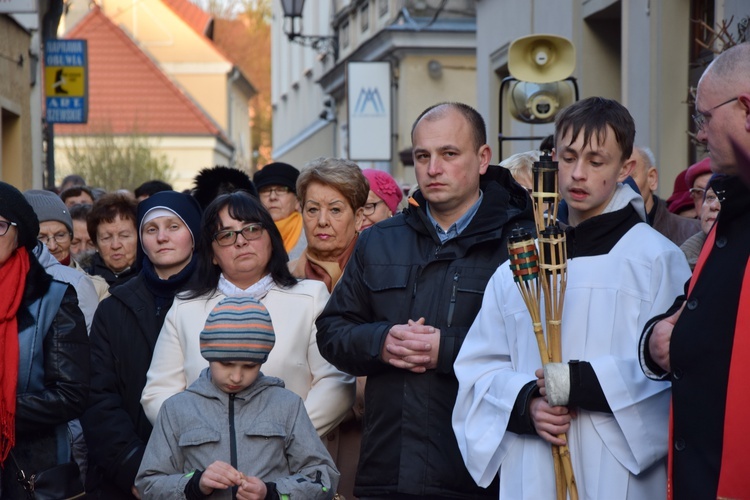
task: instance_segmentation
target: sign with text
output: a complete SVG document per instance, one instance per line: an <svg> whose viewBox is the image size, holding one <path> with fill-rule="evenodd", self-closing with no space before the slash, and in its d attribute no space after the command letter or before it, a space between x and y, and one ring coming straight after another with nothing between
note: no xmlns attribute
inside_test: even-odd
<svg viewBox="0 0 750 500"><path fill-rule="evenodd" d="M47 40L44 45L45 86L46 102L46 118L48 123L86 123L88 108L88 89L87 44L86 40Z"/></svg>
<svg viewBox="0 0 750 500"><path fill-rule="evenodd" d="M36 0L0 0L0 14L30 13L37 12L37 4Z"/></svg>
<svg viewBox="0 0 750 500"><path fill-rule="evenodd" d="M391 85L391 67L389 62L349 62L347 66L346 77L347 89L349 149L348 154L349 159L357 161L388 161L392 160Z"/></svg>

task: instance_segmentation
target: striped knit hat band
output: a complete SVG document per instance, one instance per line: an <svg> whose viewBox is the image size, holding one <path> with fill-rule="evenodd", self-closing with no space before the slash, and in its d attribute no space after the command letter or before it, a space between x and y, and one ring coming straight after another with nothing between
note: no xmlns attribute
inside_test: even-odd
<svg viewBox="0 0 750 500"><path fill-rule="evenodd" d="M209 361L216 361L233 362L238 361L264 363L275 343L275 336L270 316L264 305L255 299L248 297L227 297L220 301L209 314L203 330L200 334L200 347L202 356Z"/></svg>

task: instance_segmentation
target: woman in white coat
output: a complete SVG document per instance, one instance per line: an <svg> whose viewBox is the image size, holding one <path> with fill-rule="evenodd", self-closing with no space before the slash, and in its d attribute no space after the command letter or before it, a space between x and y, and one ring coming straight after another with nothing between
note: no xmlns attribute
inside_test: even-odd
<svg viewBox="0 0 750 500"><path fill-rule="evenodd" d="M282 238L270 215L257 199L242 190L216 197L204 211L197 251L200 257L193 286L177 297L167 315L156 345L141 402L148 418L154 422L163 402L191 384L209 363L200 355L199 335L210 312L217 303L226 296L251 296L261 301L270 313L276 334L276 346L263 367L263 373L283 379L287 387L304 399L307 412L320 436L324 436L341 422L351 407L354 399L354 378L339 371L322 358L317 347L315 321L325 305L329 295L324 284L311 280L297 281L289 272Z"/></svg>

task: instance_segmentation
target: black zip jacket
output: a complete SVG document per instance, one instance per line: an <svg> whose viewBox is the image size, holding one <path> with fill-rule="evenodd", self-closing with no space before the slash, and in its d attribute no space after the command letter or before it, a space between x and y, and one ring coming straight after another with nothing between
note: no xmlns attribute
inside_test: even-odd
<svg viewBox="0 0 750 500"><path fill-rule="evenodd" d="M641 364L646 374L654 378L669 377L672 383L673 429L673 484L675 499L716 499L720 474L728 380L745 268L750 252L750 189L736 176L713 180L711 185L716 193L726 198L721 202L721 210L716 222L714 247L706 261L690 297L672 332L670 348L671 374L666 374L653 361L647 348L649 337L657 321L674 314L686 300L686 295L678 297L670 310L647 323L641 342Z"/></svg>
<svg viewBox="0 0 750 500"><path fill-rule="evenodd" d="M75 290L72 286L65 284L66 289L53 320L40 316L38 299L45 297L45 302L50 303L49 289L53 280L30 252L30 268L26 278L26 285L20 308L17 313L19 340L19 353L35 353L31 373L31 383L45 387L41 390L33 389L23 392L17 388L15 421L16 441L12 452L20 466L31 471L43 470L58 465L69 450L67 422L80 416L85 407L89 392L89 344L84 317L80 310ZM9 457L0 468L0 498L7 500L26 499L27 495L16 479L17 469ZM34 347L34 341L43 338L42 345ZM19 384L24 377L19 373Z"/></svg>
<svg viewBox="0 0 750 500"><path fill-rule="evenodd" d="M424 199L418 191L414 197L419 206L412 205L401 214L377 224L363 232L341 279L317 322L317 340L322 355L339 369L358 376L367 376L363 437L355 490L357 496L374 497L397 493L435 498L498 498L497 481L488 489L479 488L466 470L452 430L451 417L458 386L453 370L453 364L469 328L480 308L485 287L500 263L507 259L507 238L516 225L534 231L531 201L526 191L513 181L507 170L492 165L482 179L483 200L470 225L459 235L442 245L426 214ZM423 374L417 374L385 364L380 357L381 348L391 326L420 318L441 331L438 367Z"/></svg>

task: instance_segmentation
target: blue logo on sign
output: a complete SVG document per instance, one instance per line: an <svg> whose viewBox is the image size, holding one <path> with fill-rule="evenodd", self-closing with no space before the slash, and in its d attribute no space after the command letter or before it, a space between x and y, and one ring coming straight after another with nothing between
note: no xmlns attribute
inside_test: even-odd
<svg viewBox="0 0 750 500"><path fill-rule="evenodd" d="M367 116L368 115L381 115L385 114L385 108L378 89L376 88L367 88L363 87L360 91L354 110L354 114Z"/></svg>

